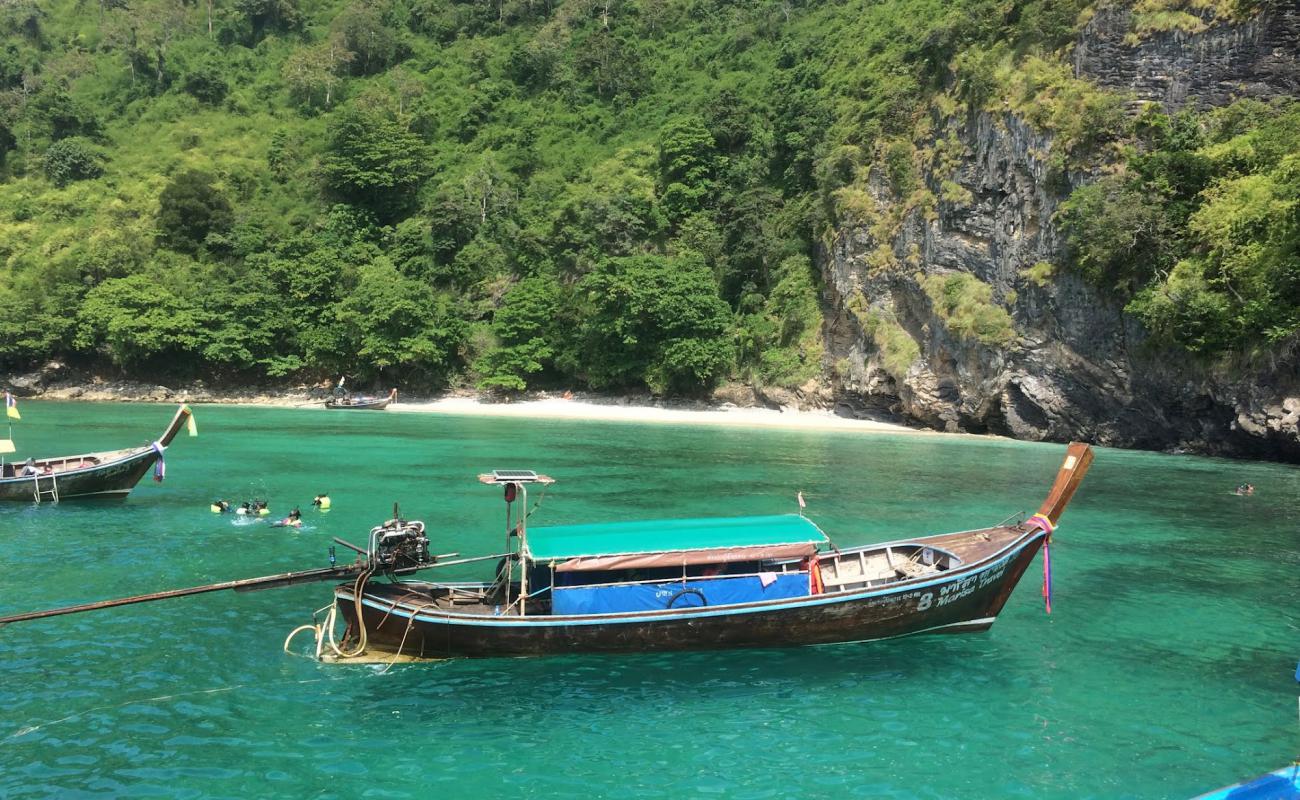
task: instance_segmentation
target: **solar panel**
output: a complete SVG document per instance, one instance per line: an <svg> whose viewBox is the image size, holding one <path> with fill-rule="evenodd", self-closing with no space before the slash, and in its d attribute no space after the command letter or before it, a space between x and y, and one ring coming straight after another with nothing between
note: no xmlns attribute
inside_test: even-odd
<svg viewBox="0 0 1300 800"><path fill-rule="evenodd" d="M520 484L537 483L547 485L554 483L554 479L545 475L540 475L530 470L495 470L491 473L478 475L480 483L489 484L500 484L513 483Z"/></svg>
<svg viewBox="0 0 1300 800"><path fill-rule="evenodd" d="M524 482L535 482L538 476L534 471L528 470L493 470L493 477L497 480Z"/></svg>

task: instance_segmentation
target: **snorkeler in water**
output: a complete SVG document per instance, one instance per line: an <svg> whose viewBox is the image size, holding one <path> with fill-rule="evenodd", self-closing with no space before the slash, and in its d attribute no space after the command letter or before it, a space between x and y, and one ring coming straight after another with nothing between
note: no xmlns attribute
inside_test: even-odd
<svg viewBox="0 0 1300 800"><path fill-rule="evenodd" d="M277 521L271 524L274 527L301 527L301 512L296 506L286 518Z"/></svg>

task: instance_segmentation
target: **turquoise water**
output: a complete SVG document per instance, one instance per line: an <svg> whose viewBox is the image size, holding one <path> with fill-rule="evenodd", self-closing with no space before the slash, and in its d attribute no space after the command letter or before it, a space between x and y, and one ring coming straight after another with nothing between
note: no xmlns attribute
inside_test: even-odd
<svg viewBox="0 0 1300 800"><path fill-rule="evenodd" d="M1284 466L1102 449L1053 543L1056 593L1051 617L1043 614L1039 566L1032 567L990 633L820 648L637 656L463 661L381 667L322 665L281 652L283 637L331 598L326 584L246 594L218 593L0 628L0 797L18 797L722 797L735 798L869 797L1182 798L1276 768L1300 753L1294 672L1300 653L1300 471ZM199 406L199 438L179 437L168 452L168 478L161 486L146 479L124 505L0 506L0 614L323 565L332 535L357 542L400 501L404 515L426 520L437 552L488 553L502 544L504 515L498 491L476 484L475 473L503 467L538 469L556 477L532 523L557 524L650 517L788 513L802 489L812 518L844 545L986 525L1038 505L1063 457L1064 447L958 437L758 430ZM16 433L22 457L131 445L156 436L172 413L166 406L24 403ZM301 532L235 523L206 509L211 499L269 498L274 517L301 505L307 525ZM335 508L322 515L308 505L320 490L331 493ZM1230 494L1242 480L1258 487L1254 498Z"/></svg>

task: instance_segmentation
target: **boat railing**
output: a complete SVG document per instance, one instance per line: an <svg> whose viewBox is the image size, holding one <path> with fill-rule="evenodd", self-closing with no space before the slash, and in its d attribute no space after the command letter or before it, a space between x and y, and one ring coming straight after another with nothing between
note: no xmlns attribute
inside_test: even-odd
<svg viewBox="0 0 1300 800"><path fill-rule="evenodd" d="M799 562L787 562L779 565L781 569L776 569L739 573L722 573L710 575L684 575L638 580L623 580L600 583L582 584L567 586L555 586L547 587L559 589L593 587L647 585L687 582L696 582L751 577L759 577L769 574L786 574L803 572L807 573L807 569L792 569L788 567Z"/></svg>
<svg viewBox="0 0 1300 800"><path fill-rule="evenodd" d="M54 459L46 459L35 462L37 466L47 467L51 472L67 472L72 470L92 467L101 464L100 459L90 454L78 456L70 456Z"/></svg>

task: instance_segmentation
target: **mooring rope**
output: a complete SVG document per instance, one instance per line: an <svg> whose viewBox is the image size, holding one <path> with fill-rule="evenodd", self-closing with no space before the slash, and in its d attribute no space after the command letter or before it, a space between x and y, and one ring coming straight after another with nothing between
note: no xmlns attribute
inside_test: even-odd
<svg viewBox="0 0 1300 800"><path fill-rule="evenodd" d="M423 604L412 609L406 628L397 650L393 657L385 667L379 674L382 675L387 673L400 658L406 641L415 621L417 615L422 611L433 606L435 604Z"/></svg>
<svg viewBox="0 0 1300 800"><path fill-rule="evenodd" d="M373 572L373 567L363 571L358 577L353 586L354 600L354 608L357 627L357 645L355 649L345 652L342 648L338 648L339 657L349 658L361 655L365 650L368 643L367 630L363 619L362 596L365 585Z"/></svg>

